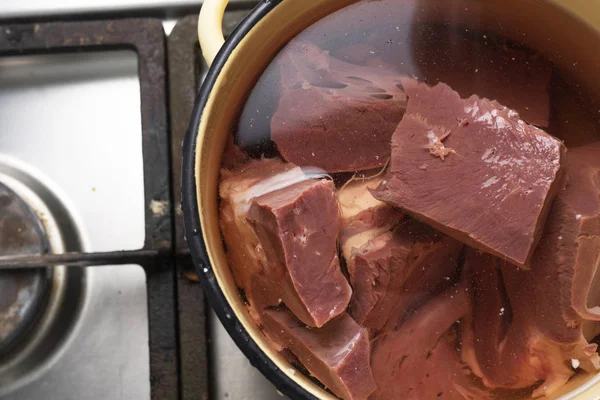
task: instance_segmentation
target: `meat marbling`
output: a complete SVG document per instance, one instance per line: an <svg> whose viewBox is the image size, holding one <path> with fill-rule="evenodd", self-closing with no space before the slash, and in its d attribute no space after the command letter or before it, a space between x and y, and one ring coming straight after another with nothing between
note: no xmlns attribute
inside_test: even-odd
<svg viewBox="0 0 600 400"><path fill-rule="evenodd" d="M489 397L486 392L477 386L470 371L461 362L458 354L455 334L453 326L457 321L468 313L470 304L465 285L456 285L428 302L422 308L395 331L384 333L375 340L372 351L371 366L377 389L368 399L373 400L404 399L411 400L434 399L440 398L453 400L478 399L485 399Z"/></svg>
<svg viewBox="0 0 600 400"><path fill-rule="evenodd" d="M306 42L294 41L278 57L281 73L281 92L278 107L271 120L271 136L283 158L299 165L313 165L324 169L329 172L339 172L370 169L385 165L390 155L389 139L405 111L406 97L402 89L398 74L382 68L363 67L343 62L334 58L314 45Z"/></svg>
<svg viewBox="0 0 600 400"><path fill-rule="evenodd" d="M343 186L337 193L341 216L341 230L339 240L342 253L346 261L350 260L352 249L360 247L381 234L392 230L404 217L400 211L390 205L375 199L369 190L376 188L382 181L382 177L375 177L365 180L351 181Z"/></svg>
<svg viewBox="0 0 600 400"><path fill-rule="evenodd" d="M438 232L419 222L409 219L402 223L391 232L383 233L360 247L353 249L347 263L350 282L354 291L350 306L350 313L358 323L368 328L373 332L393 330L408 312L416 308L452 284L457 275L457 261L463 247L461 243Z"/></svg>
<svg viewBox="0 0 600 400"><path fill-rule="evenodd" d="M372 376L370 364L370 348L367 330L358 325L349 315L345 313L320 328L309 329L301 323L288 310L266 310L263 327L268 336L280 346L290 350L310 373L336 394L345 400L365 400L375 389L375 384Z"/></svg>
<svg viewBox="0 0 600 400"><path fill-rule="evenodd" d="M441 83L433 87L405 78L403 84L409 98L407 112L393 135L391 164L383 182L373 193L377 199L388 202L460 241L508 260L521 267L527 267L538 241L553 199L562 184L562 162L565 150L561 142L539 129L524 122L515 111L506 108L496 102L474 96L465 100L449 87Z"/></svg>

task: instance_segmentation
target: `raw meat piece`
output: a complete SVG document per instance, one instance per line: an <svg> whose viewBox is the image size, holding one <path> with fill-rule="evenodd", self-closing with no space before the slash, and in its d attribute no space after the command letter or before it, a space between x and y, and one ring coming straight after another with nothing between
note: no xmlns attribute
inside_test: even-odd
<svg viewBox="0 0 600 400"><path fill-rule="evenodd" d="M349 276L354 292L350 307L350 313L358 323L375 332L383 330L393 330L406 314L425 302L452 284L457 274L457 261L463 247L461 243L435 231L427 226L413 220L407 220L398 226L394 232L387 232L371 240L361 247L353 250L347 262Z"/></svg>
<svg viewBox="0 0 600 400"><path fill-rule="evenodd" d="M279 295L288 308L303 322L310 326L321 327L328 321L344 312L348 304L352 291L340 268L337 252L337 240L340 228L339 212L333 182L326 180L305 180L298 183L259 196L254 199L248 213L248 218L251 222L263 248L269 270L281 271L276 275L283 276L283 280L271 280L272 284L279 287Z"/></svg>
<svg viewBox="0 0 600 400"><path fill-rule="evenodd" d="M561 142L539 129L525 123L516 112L491 101L476 96L463 100L447 85L439 84L432 88L412 80L402 80L409 99L407 112L393 136L391 166L382 183L373 193L377 199L388 202L460 241L505 259L521 267L527 267L538 241L553 199L562 183L562 161L565 149Z"/></svg>
<svg viewBox="0 0 600 400"><path fill-rule="evenodd" d="M262 242L248 218L250 208L254 200L269 193L285 193L296 184L304 182L319 184L319 180L309 180L303 170L293 164L285 163L277 159L254 160L235 170L221 170L220 199L220 227L227 247L227 256L234 280L247 299L251 316L260 324L263 312L266 307L279 305L285 299L287 306L301 314L310 323L312 319L301 298L295 294L295 288L287 270L283 265L277 263L277 257L268 260L265 253L264 244L272 250L273 246L270 241ZM312 266L324 268L325 276L342 278L340 298L345 299L339 306L338 314L343 311L350 298L350 287L339 269L335 247L337 232L332 234L333 248L330 252L328 262ZM337 218L337 205L333 197L333 207L336 211L329 216L329 220ZM335 290L328 288L329 300L335 301ZM306 290L322 283L313 280ZM327 313L333 309L334 305L324 302L323 306L331 306ZM332 197L332 187L327 189Z"/></svg>
<svg viewBox="0 0 600 400"><path fill-rule="evenodd" d="M374 198L369 190L377 187L382 181L382 177L375 177L371 179L355 181L345 184L338 192L338 201L341 213L341 229L339 242L345 260L349 260L352 249L360 247L376 237L391 230L403 219L403 215L400 211L389 205Z"/></svg>
<svg viewBox="0 0 600 400"><path fill-rule="evenodd" d="M543 266L534 262L531 271L520 270L493 256L468 250L465 265L472 286L473 302L473 311L462 325L462 358L483 381L487 387L513 389L530 387L542 382L533 392L534 397L550 394L565 384L574 373L571 364L573 359L577 360L582 368L590 372L597 370L600 366L595 344L589 344L583 336L580 322L577 327L569 326L565 319L557 318L556 302L564 299L560 292L560 282L555 280L552 288L548 288L548 279L555 279L552 265Z"/></svg>
<svg viewBox="0 0 600 400"><path fill-rule="evenodd" d="M381 182L383 178L378 177L354 181L347 183L338 191L338 201L340 206L342 222L342 226L351 228L356 227L358 231L363 230L364 227L371 227L375 225L379 226L384 224L384 217L390 216L387 210L392 210L394 208L374 198L369 190L377 187Z"/></svg>
<svg viewBox="0 0 600 400"><path fill-rule="evenodd" d="M370 348L367 330L359 326L349 315L345 313L320 328L310 329L301 324L288 310L266 310L263 328L268 336L282 347L290 350L301 362L309 372L337 395L345 400L357 400L366 399L375 388L370 365Z"/></svg>
<svg viewBox="0 0 600 400"><path fill-rule="evenodd" d="M368 399L373 400L404 399L410 400L435 399L440 398L453 400L476 399L485 399L489 396L476 385L467 368L460 361L452 325L469 312L469 297L465 291L466 287L458 285L449 289L427 303L413 316L400 326L397 331L384 333L375 340L372 351L371 366L377 389Z"/></svg>
<svg viewBox="0 0 600 400"><path fill-rule="evenodd" d="M263 281L278 278L273 271L268 271L263 248L253 228L247 219L247 214L253 198L264 193L286 186L290 182L296 182L307 179L302 170L293 164L284 163L276 158L267 160L254 160L243 166L234 170L222 169L221 174L221 180L219 190L221 200L220 207L220 222L221 232L227 247L227 259L237 286L243 291L248 301L250 314L258 322L261 318L261 312L266 306L277 306L279 297L272 285L264 284Z"/></svg>
<svg viewBox="0 0 600 400"><path fill-rule="evenodd" d="M324 169L329 172L340 172L369 169L384 166L390 156L390 138L405 111L406 99L397 73L380 68L361 67L335 59L312 44L297 41L289 44L279 57L278 61L281 71L281 94L278 107L271 120L271 136L283 158L299 165L313 165Z"/></svg>

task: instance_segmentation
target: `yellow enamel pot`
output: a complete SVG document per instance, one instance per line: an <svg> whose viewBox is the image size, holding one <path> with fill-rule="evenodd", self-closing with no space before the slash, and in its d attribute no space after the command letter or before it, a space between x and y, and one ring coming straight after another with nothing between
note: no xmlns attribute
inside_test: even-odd
<svg viewBox="0 0 600 400"><path fill-rule="evenodd" d="M262 73L281 48L292 38L316 21L356 1L353 0L262 0L225 42L221 29L221 22L228 0L205 0L199 19L199 37L204 57L210 69L198 95L185 140L182 182L185 223L191 253L209 300L226 329L251 362L282 392L293 399L335 399L303 374L295 373L291 365L269 345L249 316L232 277L219 229L218 198L219 167L228 134L235 129L237 119L250 91ZM600 69L600 0L468 0L458 1L436 0L397 0L418 2L433 20L452 15L458 23L492 30L501 23L503 36L512 37L541 52L563 70L576 75L597 97L600 92L600 80L596 76ZM578 375L552 398L586 400L600 400L600 374L593 376ZM584 60L573 66L572 59ZM550 31L553 39L548 40ZM576 55L587 54L584 58Z"/></svg>

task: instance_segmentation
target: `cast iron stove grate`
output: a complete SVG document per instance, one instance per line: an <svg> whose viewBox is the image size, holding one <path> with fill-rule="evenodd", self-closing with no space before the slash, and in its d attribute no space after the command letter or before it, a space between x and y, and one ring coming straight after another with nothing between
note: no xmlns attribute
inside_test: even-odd
<svg viewBox="0 0 600 400"><path fill-rule="evenodd" d="M145 210L145 242L143 248L138 250L101 253L76 253L32 255L10 255L0 257L0 268L12 267L25 268L44 267L50 265L64 265L83 266L113 264L139 264L146 270L148 301L151 398L160 400L179 399L178 354L175 279L172 239L171 199L168 130L167 124L165 35L161 21L153 19L122 19L114 20L79 22L57 22L33 24L0 25L0 57L17 55L129 49L134 50L138 55L140 83ZM153 212L151 205L161 205L161 212Z"/></svg>

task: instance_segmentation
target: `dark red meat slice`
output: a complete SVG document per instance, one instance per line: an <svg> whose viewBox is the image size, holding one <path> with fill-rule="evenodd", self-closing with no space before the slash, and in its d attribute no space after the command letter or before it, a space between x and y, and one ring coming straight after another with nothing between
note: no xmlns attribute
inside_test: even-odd
<svg viewBox="0 0 600 400"><path fill-rule="evenodd" d="M358 323L374 331L393 330L406 313L413 310L452 284L456 277L458 257L463 247L461 243L435 231L427 226L413 220L407 220L396 228L394 232L387 232L368 242L359 248L354 248L347 262L350 281L354 291L350 307L350 313Z"/></svg>
<svg viewBox="0 0 600 400"><path fill-rule="evenodd" d="M565 149L561 142L520 119L517 113L495 102L473 96L464 101L446 84L439 84L432 88L411 80L404 80L403 84L409 97L407 112L393 136L391 164L383 182L373 193L376 198L390 203L462 242L505 259L519 266L527 267L536 246L553 199L561 184L562 169L561 164Z"/></svg>
<svg viewBox="0 0 600 400"><path fill-rule="evenodd" d="M271 120L271 136L283 158L299 165L311 165L320 167L329 172L339 172L370 169L385 165L390 156L390 139L406 108L406 96L401 88L399 76L394 72L379 68L362 67L340 61L332 57L312 44L297 41L290 44L278 57L281 73L281 93L278 107Z"/></svg>
<svg viewBox="0 0 600 400"><path fill-rule="evenodd" d="M488 397L484 391L477 387L468 369L460 361L452 325L469 312L469 298L463 286L455 286L430 301L395 331L386 333L378 337L373 344L371 364L377 389L368 399L373 400L404 399L410 400L435 399L439 398L456 400L473 399L484 399Z"/></svg>
<svg viewBox="0 0 600 400"><path fill-rule="evenodd" d="M276 289L280 289L280 285L274 288L272 284L268 284L269 280L284 282L283 275L283 270L276 270L268 267L262 245L247 217L252 199L257 196L288 185L292 182L296 182L307 179L302 170L293 164L284 163L276 159L251 161L247 164L232 170L222 169L221 174L221 180L219 190L221 201L219 210L221 231L227 246L227 259L237 286L244 292L249 303L249 311L255 320L260 321L260 313L265 307L278 305L280 297Z"/></svg>
<svg viewBox="0 0 600 400"><path fill-rule="evenodd" d="M283 271L283 281L271 281L272 285L279 287L280 299L306 325L319 327L344 312L350 299L351 289L341 270L337 253L337 240L340 228L339 212L333 182L326 180L306 180L259 196L254 199L247 214L262 245L269 270Z"/></svg>
<svg viewBox="0 0 600 400"><path fill-rule="evenodd" d="M345 313L320 328L309 329L301 323L288 310L267 310L265 315L263 328L268 336L282 347L290 350L300 361L309 372L337 395L346 400L357 400L366 399L375 388L370 366L370 348L367 330L359 326L349 315Z"/></svg>

